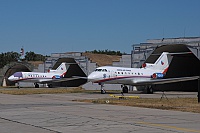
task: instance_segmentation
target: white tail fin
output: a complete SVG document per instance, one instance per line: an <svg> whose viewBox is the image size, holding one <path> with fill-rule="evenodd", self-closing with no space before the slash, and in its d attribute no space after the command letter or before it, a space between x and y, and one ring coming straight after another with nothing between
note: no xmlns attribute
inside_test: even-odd
<svg viewBox="0 0 200 133"><path fill-rule="evenodd" d="M56 70L52 70L48 71L51 73L55 73L61 75L61 76L65 74L67 70L66 65L66 63L61 63L61 64Z"/></svg>
<svg viewBox="0 0 200 133"><path fill-rule="evenodd" d="M172 58L171 54L167 52L163 52L160 56L156 61L154 64L150 63L147 63L143 64L143 68L145 68L152 69L160 73L166 74L165 73L167 72L170 62L171 64Z"/></svg>
<svg viewBox="0 0 200 133"><path fill-rule="evenodd" d="M163 52L159 58L158 58L154 64L154 68L158 70L162 73L164 74L167 72L170 62L171 64L172 58L171 54L167 53L169 52Z"/></svg>

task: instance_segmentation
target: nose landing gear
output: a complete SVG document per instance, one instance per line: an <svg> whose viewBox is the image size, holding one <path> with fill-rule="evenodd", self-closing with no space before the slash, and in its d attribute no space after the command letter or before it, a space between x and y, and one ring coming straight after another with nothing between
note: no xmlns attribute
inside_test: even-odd
<svg viewBox="0 0 200 133"><path fill-rule="evenodd" d="M102 88L104 87L102 83L101 86L101 94L105 94L107 92Z"/></svg>

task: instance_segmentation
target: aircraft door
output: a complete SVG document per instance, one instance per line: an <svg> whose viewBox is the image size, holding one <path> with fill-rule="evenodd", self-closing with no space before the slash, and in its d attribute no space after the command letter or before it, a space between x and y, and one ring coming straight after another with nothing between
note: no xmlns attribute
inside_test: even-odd
<svg viewBox="0 0 200 133"><path fill-rule="evenodd" d="M24 77L22 78L28 78L28 74L24 74Z"/></svg>
<svg viewBox="0 0 200 133"><path fill-rule="evenodd" d="M111 71L111 77L116 77L118 75L113 71Z"/></svg>

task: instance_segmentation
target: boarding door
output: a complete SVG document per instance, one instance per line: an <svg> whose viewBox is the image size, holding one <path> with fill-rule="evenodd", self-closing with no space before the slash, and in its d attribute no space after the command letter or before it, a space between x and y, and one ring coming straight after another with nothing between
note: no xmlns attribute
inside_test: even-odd
<svg viewBox="0 0 200 133"><path fill-rule="evenodd" d="M117 76L115 72L112 70L111 73L111 77L116 77Z"/></svg>
<svg viewBox="0 0 200 133"><path fill-rule="evenodd" d="M22 78L26 78L24 79L28 78L28 74L24 74L24 77Z"/></svg>

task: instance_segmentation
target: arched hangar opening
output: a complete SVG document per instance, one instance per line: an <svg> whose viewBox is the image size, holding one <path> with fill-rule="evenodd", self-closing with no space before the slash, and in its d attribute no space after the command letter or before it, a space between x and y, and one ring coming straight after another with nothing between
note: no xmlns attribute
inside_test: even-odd
<svg viewBox="0 0 200 133"><path fill-rule="evenodd" d="M16 72L20 72L21 71L26 72L30 72L31 70L31 66L29 64L23 63L16 63L18 62L9 64L6 66L4 66L8 68L7 69L4 75L4 80L3 78L2 85L5 79L6 85L7 86L14 86L15 84L15 82L9 81L8 78L10 76Z"/></svg>
<svg viewBox="0 0 200 133"><path fill-rule="evenodd" d="M67 63L66 68L67 66L67 71L64 78L72 78L74 76L83 77L87 77L87 76L79 64L77 64L74 58L59 58L56 63L53 67L52 69L56 69L62 62L66 62ZM82 85L86 83L87 81L87 79L83 79L79 78L81 79L68 80L68 81L57 82L51 83L54 85L52 86L68 87L77 87Z"/></svg>
<svg viewBox="0 0 200 133"><path fill-rule="evenodd" d="M15 86L15 82L10 81L9 82L8 77L12 75L16 72L30 72L34 69L34 65L30 63L22 62L15 62L10 64L9 64L4 67L3 70L2 76L0 78L2 84L0 85L7 86ZM66 62L67 71L64 78L72 78L73 76L86 77L87 77L85 73L80 66L76 62L74 59L75 58L59 58L56 63L53 67L52 69L56 69L62 62ZM86 83L88 81L85 79L76 79L72 80L68 80L59 82L51 82L52 86L67 87L76 87Z"/></svg>
<svg viewBox="0 0 200 133"><path fill-rule="evenodd" d="M200 76L200 61L194 53L192 53L192 52L188 46L183 44L175 44L171 45L167 45L161 46L154 50L153 52L145 62L147 62L154 63L159 56L162 52L177 53L184 53L182 54L177 54L174 55L165 77L166 78L186 77L195 76ZM194 81L188 81L173 83L163 84L154 86L155 91L156 90L167 91L198 91L198 81L196 80L192 80Z"/></svg>

